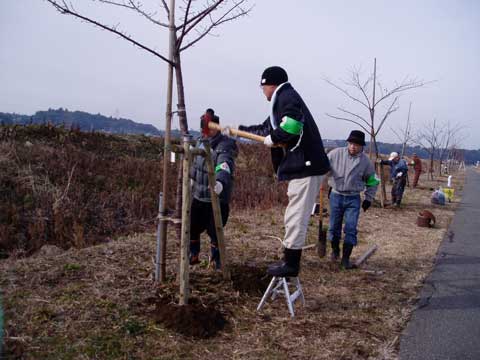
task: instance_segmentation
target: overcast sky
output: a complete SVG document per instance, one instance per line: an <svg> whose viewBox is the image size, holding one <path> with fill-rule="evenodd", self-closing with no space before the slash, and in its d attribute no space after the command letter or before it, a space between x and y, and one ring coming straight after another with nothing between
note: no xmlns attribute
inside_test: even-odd
<svg viewBox="0 0 480 360"><path fill-rule="evenodd" d="M463 147L480 149L480 124L477 106L480 99L480 2L475 0L411 0L397 1L297 0L249 0L254 7L249 16L223 25L216 32L182 53L189 127L199 129L199 117L207 107L213 107L224 125L254 124L262 122L269 114L269 107L259 86L260 76L265 67L278 64L287 70L291 82L307 103L324 138L335 139L346 138L355 125L327 117L325 113L338 114L338 105L367 117L369 115L324 81L325 76L337 82L347 78L351 69L360 66L365 77L373 70L373 58L377 57L377 72L384 87L391 88L407 76L435 83L404 93L400 99L400 109L389 118L388 124L379 135L379 141L398 142L389 126L399 130L406 121L410 101L412 105L411 120L417 129L435 118L439 121L465 125ZM12 112L29 115L39 110L58 107L126 118L164 128L167 66L163 61L111 34L58 12L44 0L0 0L0 112ZM166 29L150 26L141 16L132 16L98 3L87 7L88 0L72 0L80 9L108 24L117 24L136 39L166 55L168 36Z"/></svg>

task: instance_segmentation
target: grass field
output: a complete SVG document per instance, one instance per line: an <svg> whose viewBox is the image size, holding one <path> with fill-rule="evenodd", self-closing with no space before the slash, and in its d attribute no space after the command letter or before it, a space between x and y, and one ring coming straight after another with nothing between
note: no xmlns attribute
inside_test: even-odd
<svg viewBox="0 0 480 360"><path fill-rule="evenodd" d="M443 206L430 204L431 189L447 182L445 177L434 183L421 178L421 188L407 189L401 209L373 207L361 215L359 229L359 245L354 249L353 260L375 243L379 250L359 269L344 272L326 258L319 260L314 249L304 251L300 276L306 299L305 307L296 304L296 317L292 320L282 298L266 304L261 314L256 312L256 307L270 279L264 275L266 266L279 257L280 243L277 239L283 236L283 206L264 210L233 210L226 230L227 249L232 265L232 281L223 281L220 273L210 270L207 265L207 240L202 237L202 264L191 269L191 284L190 319L177 305L178 284L175 277L178 267L179 245L174 231L169 231L168 268L169 278L165 284L157 285L153 280L155 245L155 233L137 234L88 248L63 251L47 245L30 258L9 258L0 262L0 283L5 310L5 357L15 359L332 359L395 359L398 353L399 337L414 307L420 287L432 267L438 247L446 231L458 204L463 182L463 173L453 175L457 198ZM430 209L437 218L435 228L419 228L415 223L418 212L423 209ZM307 242L315 243L318 231L318 218L312 218ZM211 331L192 331L211 317L216 321L208 325Z"/></svg>

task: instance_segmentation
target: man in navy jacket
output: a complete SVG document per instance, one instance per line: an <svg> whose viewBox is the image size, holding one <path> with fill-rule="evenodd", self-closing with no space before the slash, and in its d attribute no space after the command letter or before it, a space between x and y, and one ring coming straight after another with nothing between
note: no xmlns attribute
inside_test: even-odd
<svg viewBox="0 0 480 360"><path fill-rule="evenodd" d="M399 154L396 152L392 152L390 155L388 160L381 160L381 163L390 166L390 173L391 179L393 183L391 192L392 198L392 205L395 207L399 207L402 199L406 184L407 178L408 166L405 160L400 158Z"/></svg>
<svg viewBox="0 0 480 360"><path fill-rule="evenodd" d="M269 266L268 273L273 276L293 277L298 275L302 250L304 245L311 211L316 200L322 180L322 176L328 172L330 168L318 128L308 108L300 96L288 81L288 75L284 69L277 66L267 68L263 73L260 84L266 98L271 104L271 111L269 116L261 125L247 126L239 126L239 130L251 132L265 137L264 144L271 148L272 161L274 169L279 181L289 180L287 195L290 200L285 213L284 261L280 264Z"/></svg>

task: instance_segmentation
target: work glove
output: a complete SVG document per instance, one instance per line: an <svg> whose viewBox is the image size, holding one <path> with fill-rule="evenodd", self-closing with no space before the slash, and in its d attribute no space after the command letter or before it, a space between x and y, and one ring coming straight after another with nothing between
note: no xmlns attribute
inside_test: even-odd
<svg viewBox="0 0 480 360"><path fill-rule="evenodd" d="M216 181L216 183L214 187L214 190L217 195L219 195L223 190L223 185L220 181Z"/></svg>
<svg viewBox="0 0 480 360"><path fill-rule="evenodd" d="M362 208L364 211L365 212L368 210L371 205L371 201L367 200L364 200L362 203Z"/></svg>
<svg viewBox="0 0 480 360"><path fill-rule="evenodd" d="M227 126L223 128L221 132L222 134L223 135L229 137L237 137L232 133L232 129L234 129L234 127L228 126Z"/></svg>
<svg viewBox="0 0 480 360"><path fill-rule="evenodd" d="M403 172L398 172L396 176L397 178L401 178L403 174Z"/></svg>
<svg viewBox="0 0 480 360"><path fill-rule="evenodd" d="M264 140L264 144L268 147L273 147L274 144L272 140L270 135L269 135L267 136L266 136Z"/></svg>

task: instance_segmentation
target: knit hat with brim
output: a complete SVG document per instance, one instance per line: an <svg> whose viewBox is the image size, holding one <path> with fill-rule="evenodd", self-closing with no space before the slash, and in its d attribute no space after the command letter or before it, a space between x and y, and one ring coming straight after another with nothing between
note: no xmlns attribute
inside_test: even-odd
<svg viewBox="0 0 480 360"><path fill-rule="evenodd" d="M345 141L350 142L359 145L364 146L366 145L365 140L365 133L361 131L357 130L352 130L347 140Z"/></svg>

